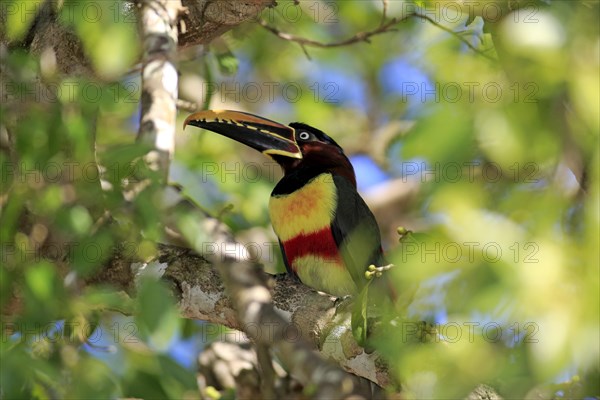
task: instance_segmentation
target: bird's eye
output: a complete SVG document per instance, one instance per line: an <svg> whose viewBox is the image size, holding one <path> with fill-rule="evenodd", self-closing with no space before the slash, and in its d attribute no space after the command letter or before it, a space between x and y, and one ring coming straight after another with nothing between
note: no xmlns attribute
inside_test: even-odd
<svg viewBox="0 0 600 400"><path fill-rule="evenodd" d="M298 136L300 140L308 140L310 138L310 134L308 132L302 131L304 132L300 132Z"/></svg>

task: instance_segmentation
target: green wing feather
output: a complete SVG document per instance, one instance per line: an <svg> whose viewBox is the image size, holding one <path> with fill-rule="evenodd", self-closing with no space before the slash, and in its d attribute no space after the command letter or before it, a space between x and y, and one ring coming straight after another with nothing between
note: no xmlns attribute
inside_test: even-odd
<svg viewBox="0 0 600 400"><path fill-rule="evenodd" d="M379 228L374 216L355 188L345 177L334 175L333 179L337 190L337 205L335 217L331 225L332 234L344 261L359 291L363 288L367 281L364 274L370 264L381 266L384 262Z"/></svg>

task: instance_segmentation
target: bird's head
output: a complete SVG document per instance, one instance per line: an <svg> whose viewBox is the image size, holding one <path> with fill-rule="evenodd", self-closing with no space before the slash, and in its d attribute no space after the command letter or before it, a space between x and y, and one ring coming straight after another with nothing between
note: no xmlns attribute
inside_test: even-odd
<svg viewBox="0 0 600 400"><path fill-rule="evenodd" d="M336 142L323 132L306 124L297 122L286 125L244 112L224 110L210 110L193 113L185 119L184 126L191 125L215 132L233 139L259 151L276 161L282 168L285 174L291 173L301 168L315 168L334 173L345 177L356 186L356 181L353 167L341 148Z"/></svg>

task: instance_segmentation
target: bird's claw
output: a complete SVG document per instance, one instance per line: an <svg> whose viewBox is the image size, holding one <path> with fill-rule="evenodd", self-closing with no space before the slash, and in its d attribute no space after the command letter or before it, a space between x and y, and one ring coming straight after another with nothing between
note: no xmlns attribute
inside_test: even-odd
<svg viewBox="0 0 600 400"><path fill-rule="evenodd" d="M367 280L372 280L370 279L381 277L385 271L386 271L394 267L394 264L389 264L384 266L378 267L372 264L367 268L367 271L365 271L365 276Z"/></svg>
<svg viewBox="0 0 600 400"><path fill-rule="evenodd" d="M344 295L346 296L341 296L336 298L334 304L336 306L345 302L351 298L352 298L352 295Z"/></svg>

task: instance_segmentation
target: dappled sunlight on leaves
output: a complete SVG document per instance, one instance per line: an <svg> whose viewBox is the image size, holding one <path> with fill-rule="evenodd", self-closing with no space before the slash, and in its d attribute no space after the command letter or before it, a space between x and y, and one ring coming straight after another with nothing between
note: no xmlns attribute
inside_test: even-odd
<svg viewBox="0 0 600 400"><path fill-rule="evenodd" d="M387 259L396 265L388 273L399 292L399 315L386 315L393 322L375 336L375 348L388 358L393 376L402 384L404 398L463 398L479 384L488 384L505 398L533 398L536 389L553 398L598 397L600 286L598 255L600 216L599 153L600 101L598 4L593 2L533 1L530 8L505 10L506 2L485 1L463 15L444 14L438 1L344 2L283 1L259 15L262 22L299 36L328 44L379 27L385 2L388 18L401 18L418 9L458 35L453 35L426 20L410 18L393 26L394 30L345 47L319 48L280 39L251 20L207 46L182 50L179 62L180 96L196 105L252 112L283 123L301 121L325 131L356 159L362 188L398 183L415 186L407 196L377 190L380 225L406 227L402 239L383 231ZM3 311L2 396L6 398L197 398L195 351L227 335L227 328L181 319L169 286L147 278L134 283L137 300L126 299L121 288L88 285L118 251L141 266L155 255L168 219L196 251L214 249L214 239L201 223L208 214L226 223L249 250L249 257L270 272L284 272L279 247L268 218L269 194L282 175L279 165L253 150L213 133L181 127L187 112L178 112L177 146L170 174L196 211L163 214L164 192L141 158L149 149L135 140L139 117L140 79L136 66L141 52L133 6L127 1L86 1L71 3L73 14L59 1L58 21L82 40L85 56L95 76L59 74L49 53L26 53L24 43L35 14L10 10L33 10L42 2L8 1L2 35L19 46L2 46L0 122L1 234L0 298ZM142 196L132 197L127 192L132 184L148 179ZM190 338L189 353L183 362L174 347ZM484 14L492 9L505 14L500 21ZM376 162L381 170L363 168Z"/></svg>

